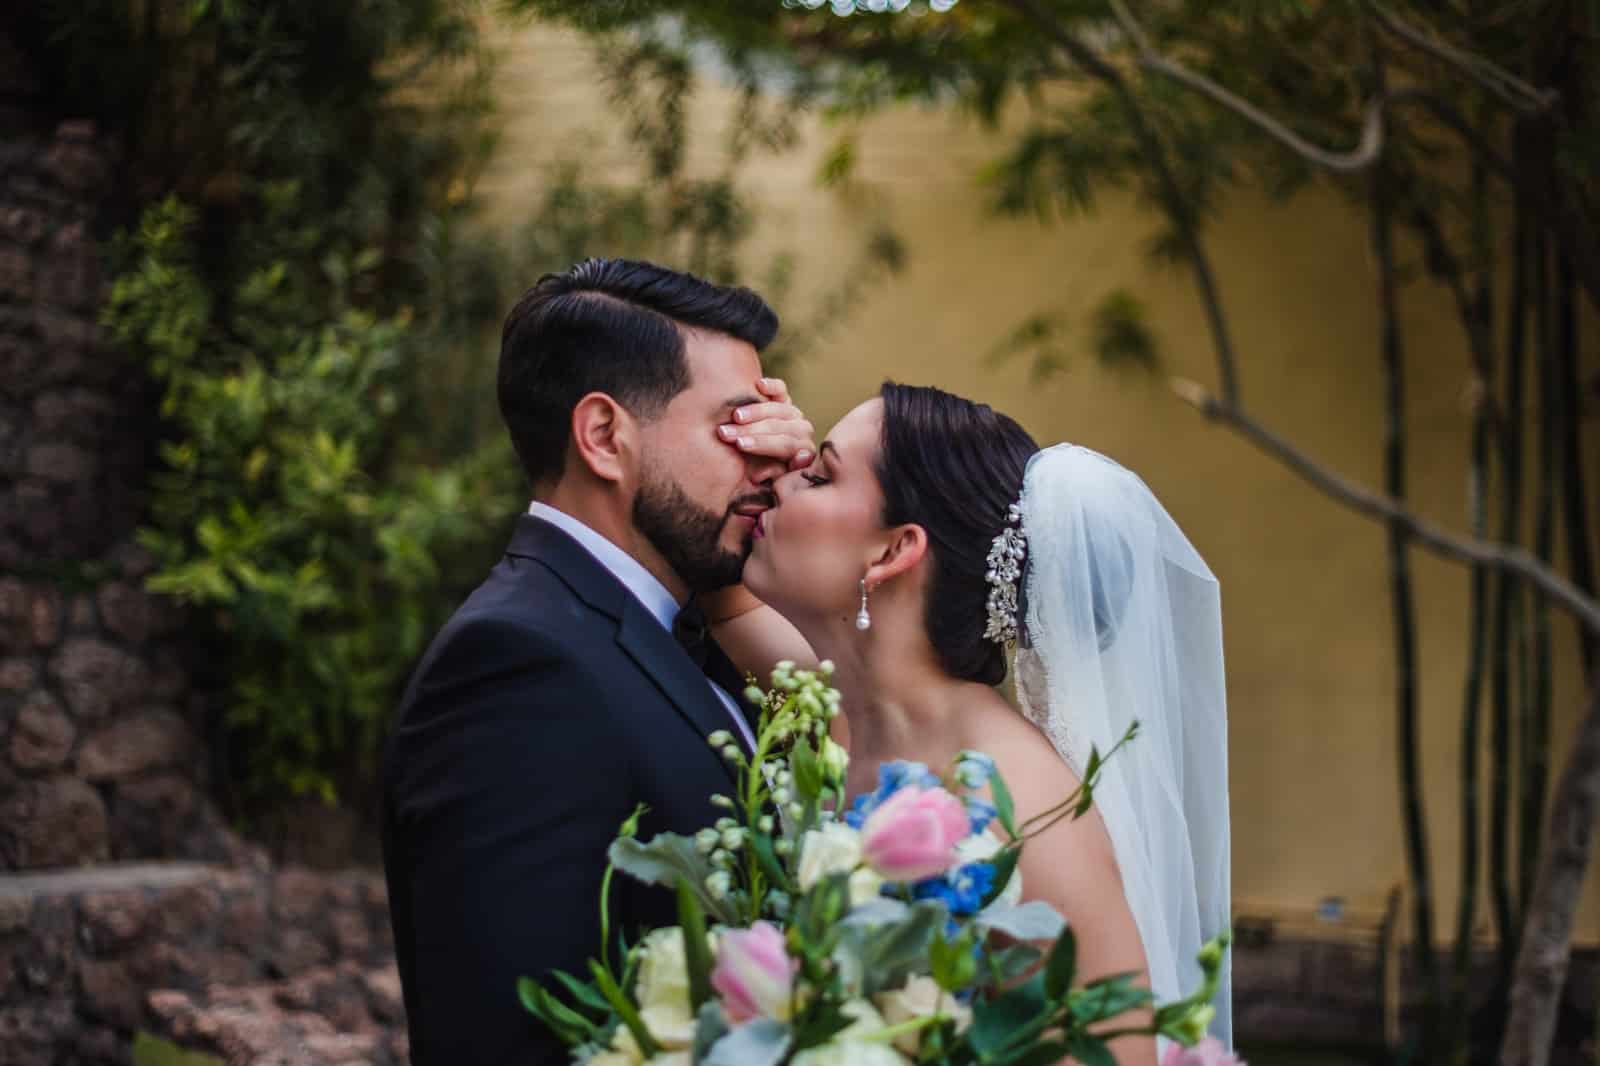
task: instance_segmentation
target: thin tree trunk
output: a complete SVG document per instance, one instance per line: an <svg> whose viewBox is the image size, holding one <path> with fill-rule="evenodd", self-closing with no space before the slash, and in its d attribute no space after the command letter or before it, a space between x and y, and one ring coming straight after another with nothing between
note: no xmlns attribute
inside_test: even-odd
<svg viewBox="0 0 1600 1066"><path fill-rule="evenodd" d="M1566 545L1573 583L1591 597L1595 594L1595 577L1591 553L1588 504L1585 483L1582 442L1583 402L1579 371L1579 330L1576 312L1576 279L1570 261L1564 256L1558 259L1557 282L1559 329L1557 345L1558 365L1557 393L1561 402L1561 423L1559 429L1561 452L1563 511ZM1600 656L1600 639L1586 627L1578 626L1578 632L1585 677L1596 677L1596 661Z"/></svg>
<svg viewBox="0 0 1600 1066"><path fill-rule="evenodd" d="M1528 906L1527 918L1516 963L1510 1014L1500 1050L1499 1066L1545 1066L1551 1046L1569 959L1573 920L1591 856L1595 824L1600 815L1600 685L1593 686L1570 753L1553 795L1543 857Z"/></svg>
<svg viewBox="0 0 1600 1066"><path fill-rule="evenodd" d="M1523 771L1520 777L1520 795L1518 896L1525 907L1530 897L1541 845L1548 785L1552 665L1548 600L1539 590L1531 590L1528 672L1520 745ZM1555 395L1555 302L1551 284L1549 243L1542 234L1536 243L1535 300L1537 355L1535 366L1539 390L1537 428L1537 484L1535 500L1533 546L1536 557L1548 564L1553 557L1558 401Z"/></svg>
<svg viewBox="0 0 1600 1066"><path fill-rule="evenodd" d="M1438 1047L1440 1000L1433 923L1431 870L1421 774L1416 665L1416 622L1407 530L1397 523L1389 524L1387 541L1395 644L1395 685L1399 780L1408 868L1413 888L1414 949L1425 1001L1424 1049ZM1399 324L1398 285L1393 247L1394 175L1384 159L1371 171L1372 221L1371 235L1378 267L1378 294L1381 313L1381 354L1384 371L1386 420L1384 459L1386 493L1397 502L1406 500L1405 376L1403 342ZM1375 44L1373 48L1375 88L1380 97L1384 90L1383 58Z"/></svg>
<svg viewBox="0 0 1600 1066"><path fill-rule="evenodd" d="M1474 565L1470 573L1467 664L1463 690L1461 756L1461 851L1457 918L1452 966L1450 1000L1451 1061L1464 1064L1470 1055L1472 1010L1471 977L1481 864L1479 803L1482 693L1484 673L1489 570L1482 565ZM1468 472L1468 519L1473 537L1487 537L1487 486L1493 405L1492 374L1493 299L1492 272L1493 254L1484 166L1475 164L1472 179L1474 274L1476 281L1470 304L1462 309L1473 355L1474 406Z"/></svg>
<svg viewBox="0 0 1600 1066"><path fill-rule="evenodd" d="M1514 604L1522 587L1514 577L1503 572L1497 575L1490 641L1491 767L1491 797L1489 851L1492 908L1500 951L1501 980L1509 981L1516 954L1517 925L1510 884L1511 864L1509 837L1511 786L1511 650ZM1523 205L1517 205L1513 264L1507 324L1504 401L1500 406L1500 506L1498 534L1501 544L1516 544L1521 506L1521 465L1522 405L1529 239Z"/></svg>

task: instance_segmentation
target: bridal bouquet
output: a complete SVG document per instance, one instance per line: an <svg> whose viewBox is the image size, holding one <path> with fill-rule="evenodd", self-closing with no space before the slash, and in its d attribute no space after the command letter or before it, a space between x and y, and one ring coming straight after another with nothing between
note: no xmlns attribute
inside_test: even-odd
<svg viewBox="0 0 1600 1066"><path fill-rule="evenodd" d="M987 755L964 751L944 778L918 763L882 765L877 789L843 809L846 756L827 731L840 706L828 663L815 673L781 663L767 692L753 685L745 696L761 707L756 751L750 756L725 732L710 738L737 771L737 794L711 797L727 814L695 834L636 839L639 811L622 828L609 853L601 901L604 945L584 976L556 972L549 988L523 977L518 990L524 1005L572 1047L575 1062L594 1066L903 1066L907 1064L1045 1066L1068 1056L1085 1066L1111 1066L1105 1040L1128 1034L1161 1034L1181 1053L1204 1038L1225 941L1212 942L1200 955L1205 984L1190 998L1158 1006L1130 973L1076 984L1074 934L1057 912L1043 902L1022 903L1017 861L1026 840L1060 820L1087 812L1102 756L1092 753L1081 788L1051 810L1019 823L1004 781ZM614 951L605 910L612 877L617 872L676 891L679 922Z"/></svg>

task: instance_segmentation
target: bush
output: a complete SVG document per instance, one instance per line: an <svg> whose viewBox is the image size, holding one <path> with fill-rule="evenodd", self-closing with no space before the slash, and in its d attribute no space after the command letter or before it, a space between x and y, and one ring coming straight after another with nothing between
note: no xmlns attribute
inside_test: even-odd
<svg viewBox="0 0 1600 1066"><path fill-rule="evenodd" d="M215 663L226 683L230 749L240 761L233 781L248 804L312 792L333 801L338 783L368 771L398 685L462 581L503 533L515 490L508 453L496 446L453 461L429 461L423 439L409 436L408 383L414 326L406 310L386 316L358 306L350 296L382 263L377 251L307 256L319 234L295 225L295 190L279 185L264 191L262 220L242 242L258 260L231 292L216 295L196 268L194 211L173 197L152 206L117 251L120 268L104 313L117 342L143 357L163 389L162 413L172 431L151 484L150 522L141 539L161 560L150 587L207 609L220 635Z"/></svg>

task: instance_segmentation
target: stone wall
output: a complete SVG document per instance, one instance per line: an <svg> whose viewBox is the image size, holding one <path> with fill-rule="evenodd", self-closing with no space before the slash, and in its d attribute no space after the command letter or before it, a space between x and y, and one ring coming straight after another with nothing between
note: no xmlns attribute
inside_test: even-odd
<svg viewBox="0 0 1600 1066"><path fill-rule="evenodd" d="M115 178L115 151L85 122L63 122L46 136L13 126L0 141L0 576L0 625L0 871L141 858L224 858L232 844L206 799L203 709L192 700L183 664L182 615L168 602L142 589L154 562L132 542L154 425L154 400L141 369L103 343L96 318L102 289L100 213Z"/></svg>
<svg viewBox="0 0 1600 1066"><path fill-rule="evenodd" d="M383 879L374 872L319 873L301 869L274 869L258 856L241 868L169 863L0 877L0 1066L118 1066L129 1061L133 1035L141 1030L220 1057L231 1066L330 1066L347 1063L401 1066L406 1060L402 998L393 964Z"/></svg>

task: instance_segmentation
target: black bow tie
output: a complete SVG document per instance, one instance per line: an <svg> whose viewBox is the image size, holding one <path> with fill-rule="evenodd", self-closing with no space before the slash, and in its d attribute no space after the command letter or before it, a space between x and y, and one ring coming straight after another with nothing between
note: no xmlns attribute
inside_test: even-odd
<svg viewBox="0 0 1600 1066"><path fill-rule="evenodd" d="M672 629L673 635L697 667L704 668L710 643L706 617L699 607L691 602L680 611L674 621Z"/></svg>

